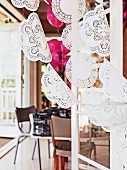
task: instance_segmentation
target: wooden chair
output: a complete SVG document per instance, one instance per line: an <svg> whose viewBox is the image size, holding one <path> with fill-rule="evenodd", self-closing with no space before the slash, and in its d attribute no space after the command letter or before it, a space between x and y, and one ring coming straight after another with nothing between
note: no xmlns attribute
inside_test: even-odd
<svg viewBox="0 0 127 170"><path fill-rule="evenodd" d="M71 119L66 118L62 118L54 116L51 117L51 121L50 123L52 139L54 148L54 154L59 156L59 170L62 170L61 159L61 157L71 157ZM94 157L96 161L96 145L92 142L88 140L87 142L82 142L84 143L80 146L80 150L89 158L91 158L92 151L94 151ZM55 140L58 137L65 139L64 141L60 141L58 145L56 145ZM67 142L67 137L70 140L68 141Z"/></svg>
<svg viewBox="0 0 127 170"><path fill-rule="evenodd" d="M71 139L71 119L65 118L61 118L56 116L52 116L51 119L50 125L51 129L52 141L53 141L54 151L54 155L58 155L59 157L59 170L62 170L61 157L71 157L71 141L68 141L67 138ZM55 138L58 137L63 138L63 140L58 143L60 144L56 144L55 142Z"/></svg>

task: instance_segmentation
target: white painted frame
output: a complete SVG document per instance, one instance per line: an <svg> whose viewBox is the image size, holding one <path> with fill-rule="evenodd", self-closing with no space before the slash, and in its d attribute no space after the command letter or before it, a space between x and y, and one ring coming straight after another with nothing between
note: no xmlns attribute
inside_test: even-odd
<svg viewBox="0 0 127 170"><path fill-rule="evenodd" d="M123 20L123 13L122 0L111 0L110 3L110 27L111 47L111 52L110 59L111 57L111 62L122 74L123 72L123 26L122 28ZM87 162L92 165L93 165L101 170L107 170L109 169L105 167L79 154L78 156L78 118L76 108L76 106L73 106L72 109L72 170L78 170L78 158L79 158ZM118 148L121 147L117 145L116 141L121 139L116 137L116 130L112 131L111 132L110 141L111 139L110 148L110 170L123 170L123 167L117 154ZM72 87L72 91L74 91L76 95L76 90L76 89Z"/></svg>
<svg viewBox="0 0 127 170"><path fill-rule="evenodd" d="M5 48L2 46L0 49L0 51L6 53L9 57L10 52L15 52L15 66L14 66L17 71L15 75L15 77L12 77L12 80L14 78L16 80L15 88L6 88L8 89L1 88L1 94L3 91L7 91L6 92L7 97L11 95L12 99L16 98L16 106L21 107L21 51L17 44L16 43L17 42L14 37L14 43L11 43L12 41L13 40L9 41L5 40L5 42L7 41ZM8 107L8 101L6 101L6 105L7 104L5 108L4 109L2 105L1 107L2 111L1 109L0 111L4 112L4 111L8 113L7 116L7 121L4 121L0 122L0 136L7 137L15 137L17 134L15 127L15 122L14 124L13 119L9 120L9 112L15 112L15 109L14 102L10 109ZM10 36L10 33L14 31L15 32L13 36L15 35L17 34L17 32L18 24L11 24L7 25L5 24L1 24L0 26L0 30L3 34L7 32L8 32ZM1 81L4 77L1 77L0 80ZM1 95L1 100L3 100L2 96ZM10 76L9 79L11 79L11 78ZM14 96L13 94L14 91ZM11 90L11 94L10 92ZM10 43L12 44L9 44ZM15 46L14 44L15 43ZM9 68L8 69L9 71ZM5 78L6 80L6 77ZM1 102L2 104L2 101Z"/></svg>

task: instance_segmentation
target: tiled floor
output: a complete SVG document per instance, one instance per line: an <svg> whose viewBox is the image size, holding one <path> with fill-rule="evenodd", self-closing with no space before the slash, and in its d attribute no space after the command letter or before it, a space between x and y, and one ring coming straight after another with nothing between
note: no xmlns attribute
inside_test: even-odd
<svg viewBox="0 0 127 170"><path fill-rule="evenodd" d="M18 153L17 158L16 164L15 165L13 164L14 154L14 149L12 150L0 160L0 170L38 170L38 161L36 152L35 154L35 159L32 161L31 159L34 142L34 139L31 139L27 138L21 143L20 144ZM41 140L40 145L41 143L41 156L42 170L54 170L53 165L53 158L48 159L48 145L47 140ZM97 154L96 159L97 157L97 162L98 162L105 166L109 167L109 147L107 146L97 146ZM79 169L92 170L98 170L98 169L90 167L88 168L86 168L86 164ZM69 170L70 168L70 163L68 164L66 164L66 170L68 169ZM51 154L53 153L53 149L51 145Z"/></svg>
<svg viewBox="0 0 127 170"><path fill-rule="evenodd" d="M17 156L17 160L15 165L13 164L14 154L15 149L14 149L11 151L0 160L0 170L38 170L38 161L36 152L35 154L35 159L33 160L31 160L32 152L34 144L34 139L27 138L21 143L20 143L18 152ZM47 140L41 140L40 144L41 146L42 168L44 170L53 170L53 159L48 159L48 148L47 150L48 145Z"/></svg>

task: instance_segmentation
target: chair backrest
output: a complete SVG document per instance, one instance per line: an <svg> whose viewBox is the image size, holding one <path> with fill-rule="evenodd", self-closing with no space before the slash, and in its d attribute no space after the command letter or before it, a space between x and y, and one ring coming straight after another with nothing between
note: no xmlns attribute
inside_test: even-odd
<svg viewBox="0 0 127 170"><path fill-rule="evenodd" d="M18 123L20 123L30 121L29 114L32 113L36 113L36 109L35 106L29 106L31 107L21 108L16 107L16 118Z"/></svg>
<svg viewBox="0 0 127 170"><path fill-rule="evenodd" d="M52 116L51 119L51 124L50 122L51 130L52 137L60 137L71 138L71 119L67 118L63 118L55 116Z"/></svg>

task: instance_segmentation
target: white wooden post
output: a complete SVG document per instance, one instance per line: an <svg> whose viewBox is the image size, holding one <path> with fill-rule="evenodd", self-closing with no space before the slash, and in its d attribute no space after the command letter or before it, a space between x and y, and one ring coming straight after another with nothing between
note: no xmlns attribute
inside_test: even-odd
<svg viewBox="0 0 127 170"><path fill-rule="evenodd" d="M72 160L72 165L71 169L73 170L77 170L79 169L78 166L78 118L77 109L77 105L73 105L75 106L72 106L71 113L71 127L72 143L72 156L71 154ZM72 80L74 76L73 69L74 69L73 62L74 64L73 58L74 58L77 51L77 46L79 45L75 42L77 42L77 37L75 36L76 34L77 27L78 5L77 6L78 2L77 0L74 0L75 5L74 6L75 10L73 10L74 12L72 16L72 31L73 35L72 42ZM77 96L77 88L73 85L72 84L72 89L73 93Z"/></svg>
<svg viewBox="0 0 127 170"><path fill-rule="evenodd" d="M22 96L21 98L21 87L22 89L21 84L21 51L22 50L18 49L20 51L17 52L18 56L16 60L16 71L17 69L16 78L16 105L17 107L21 107L21 102L22 104L21 100Z"/></svg>
<svg viewBox="0 0 127 170"><path fill-rule="evenodd" d="M23 107L26 107L30 105L30 62L26 57L25 55L24 57L24 76L25 74L24 79L24 87L23 102Z"/></svg>
<svg viewBox="0 0 127 170"><path fill-rule="evenodd" d="M113 0L111 1L110 2L110 33L111 41L110 39L111 43L110 48L111 48L110 55L110 60L113 66L114 65L123 75L123 11L122 2L124 1L120 0Z"/></svg>
<svg viewBox="0 0 127 170"><path fill-rule="evenodd" d="M110 17L110 23L111 41L111 54L110 56L111 62L122 74L123 72L123 30L122 26L123 22L122 9L122 0L111 0L110 3L110 10L111 8ZM127 164L127 158L125 163L124 165L123 163L120 152L121 152L121 146L123 145L123 141L122 141L120 136L117 133L118 129L119 131L119 126L117 129L113 129L110 134L110 169L113 170L126 170L127 168L127 167L124 166ZM127 155L125 155L126 157L127 157Z"/></svg>

